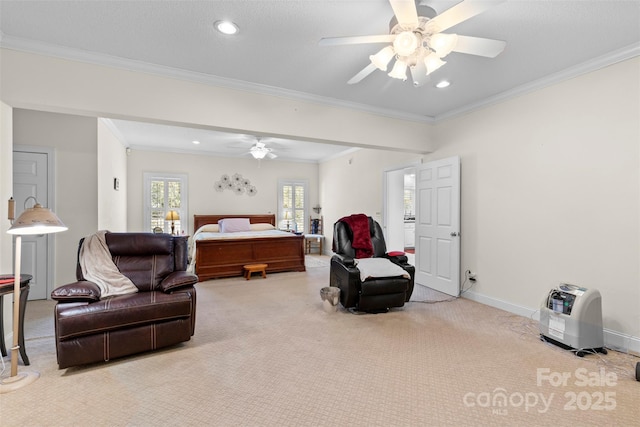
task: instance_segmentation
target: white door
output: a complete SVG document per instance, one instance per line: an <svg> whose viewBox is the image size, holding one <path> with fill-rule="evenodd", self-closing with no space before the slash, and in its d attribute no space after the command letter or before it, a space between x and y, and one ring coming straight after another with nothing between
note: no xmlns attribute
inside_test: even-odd
<svg viewBox="0 0 640 427"><path fill-rule="evenodd" d="M48 154L14 151L13 164L13 197L16 202L16 218L23 212L26 199L31 196L36 197L41 206L48 207ZM36 299L47 299L48 293L48 253L49 235L40 236L24 235L22 240L21 274L31 274L33 278L30 284L29 300ZM34 206L34 199L29 199L26 205L27 209Z"/></svg>
<svg viewBox="0 0 640 427"><path fill-rule="evenodd" d="M418 167L416 173L416 272L416 283L453 296L458 296L460 291L460 160L458 156L431 162Z"/></svg>

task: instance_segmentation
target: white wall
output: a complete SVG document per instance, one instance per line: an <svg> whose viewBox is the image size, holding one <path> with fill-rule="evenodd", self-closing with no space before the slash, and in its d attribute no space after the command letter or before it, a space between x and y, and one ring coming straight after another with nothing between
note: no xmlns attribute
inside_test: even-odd
<svg viewBox="0 0 640 427"><path fill-rule="evenodd" d="M469 295L484 302L533 314L551 287L566 282L600 290L603 300L604 327L622 334L640 337L640 174L640 78L640 59L636 58L438 125L436 131L438 147L428 160L460 155L462 176L462 269L477 271L478 281ZM620 344L628 347L629 341L623 339Z"/></svg>
<svg viewBox="0 0 640 427"><path fill-rule="evenodd" d="M0 103L0 273L5 274L9 274L13 273L13 261L12 237L6 233L11 225L8 219L7 201L13 194L13 180L12 109L4 103ZM5 337L5 343L12 343L12 299L9 295L3 298L3 321Z"/></svg>
<svg viewBox="0 0 640 427"><path fill-rule="evenodd" d="M98 221L98 229L119 232L127 231L127 161L126 148L109 129L102 120L97 120L97 149ZM114 178L119 179L119 190L114 189Z"/></svg>
<svg viewBox="0 0 640 427"><path fill-rule="evenodd" d="M55 149L56 160L55 169L55 214L69 227L68 231L55 234L55 271L54 286L58 286L75 280L75 272L78 242L81 238L97 231L98 220L97 155L97 126L95 118L20 109L13 109L13 144L50 147Z"/></svg>
<svg viewBox="0 0 640 427"><path fill-rule="evenodd" d="M116 118L140 119L161 122L169 122L270 136L277 136L321 142L340 142L350 145L368 147L387 147L390 140L397 149L424 153L428 151L430 126L424 123L389 118L374 114L310 102L296 101L280 97L218 87L150 74L89 64L28 53L2 49L1 74L3 91L2 100L11 106L38 110Z"/></svg>
<svg viewBox="0 0 640 427"><path fill-rule="evenodd" d="M333 234L333 224L343 216L359 213L363 213L372 217L382 225L383 199L383 171L391 169L397 169L413 165L420 162L421 156L415 154L378 150L363 149L332 160L322 162L319 169L320 183L320 203L324 217L324 229L326 253L330 253Z"/></svg>
<svg viewBox="0 0 640 427"><path fill-rule="evenodd" d="M277 160L264 160L260 162L250 157L240 159L223 157L143 151L133 149L128 158L128 219L129 231L147 231L143 225L143 172L179 173L188 175L189 233L193 233L193 214L250 214L277 213L277 179L299 179L308 181L308 206L315 206L318 202L318 164L289 162ZM258 188L256 196L238 195L228 190L221 192L215 191L214 184L225 174L231 176L237 172Z"/></svg>

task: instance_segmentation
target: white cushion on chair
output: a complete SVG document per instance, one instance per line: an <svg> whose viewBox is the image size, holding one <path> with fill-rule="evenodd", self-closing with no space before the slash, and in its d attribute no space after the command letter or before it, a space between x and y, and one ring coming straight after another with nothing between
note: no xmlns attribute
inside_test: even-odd
<svg viewBox="0 0 640 427"><path fill-rule="evenodd" d="M385 258L376 257L374 258L366 258L356 259L356 266L360 272L361 280L364 281L369 278L377 278L396 277L401 276L410 279L409 273L396 264Z"/></svg>

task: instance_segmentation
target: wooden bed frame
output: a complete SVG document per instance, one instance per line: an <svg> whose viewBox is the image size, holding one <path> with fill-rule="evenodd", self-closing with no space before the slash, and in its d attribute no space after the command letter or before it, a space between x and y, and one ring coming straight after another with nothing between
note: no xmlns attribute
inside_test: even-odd
<svg viewBox="0 0 640 427"><path fill-rule="evenodd" d="M269 237L249 239L245 238L233 239L226 239L218 241L206 240L196 242L195 271L201 281L217 278L243 275L243 266L249 264L268 264L266 272L305 271L304 236L291 233L291 237L275 238ZM217 224L220 219L227 218L249 218L250 223L268 223L275 226L275 215L270 213L265 215L194 215L194 232L204 225L209 224Z"/></svg>

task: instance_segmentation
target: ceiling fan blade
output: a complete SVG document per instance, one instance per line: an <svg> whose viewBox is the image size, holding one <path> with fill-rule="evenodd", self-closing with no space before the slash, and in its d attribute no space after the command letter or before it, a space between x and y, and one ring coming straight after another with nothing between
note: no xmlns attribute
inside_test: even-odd
<svg viewBox="0 0 640 427"><path fill-rule="evenodd" d="M404 27L408 27L412 29L418 26L418 16L416 8L415 0L389 0L391 6L393 10L399 24Z"/></svg>
<svg viewBox="0 0 640 427"><path fill-rule="evenodd" d="M430 20L428 26L439 32L443 31L485 11L497 5L506 1L507 0L466 0L459 3Z"/></svg>
<svg viewBox="0 0 640 427"><path fill-rule="evenodd" d="M386 43L393 42L396 36L394 35L374 35L370 36L357 36L335 37L322 38L318 44L321 46L327 46L342 45L357 44L380 43Z"/></svg>
<svg viewBox="0 0 640 427"><path fill-rule="evenodd" d="M457 43L453 51L456 52L475 55L484 57L493 58L500 54L504 49L506 45L505 41L459 35L458 38Z"/></svg>
<svg viewBox="0 0 640 427"><path fill-rule="evenodd" d="M359 82L370 74L377 69L374 65L370 63L369 65L368 65L353 77L346 83L350 84L354 84L359 83Z"/></svg>
<svg viewBox="0 0 640 427"><path fill-rule="evenodd" d="M269 159L274 159L278 157L277 155L271 152L270 152L266 154Z"/></svg>

